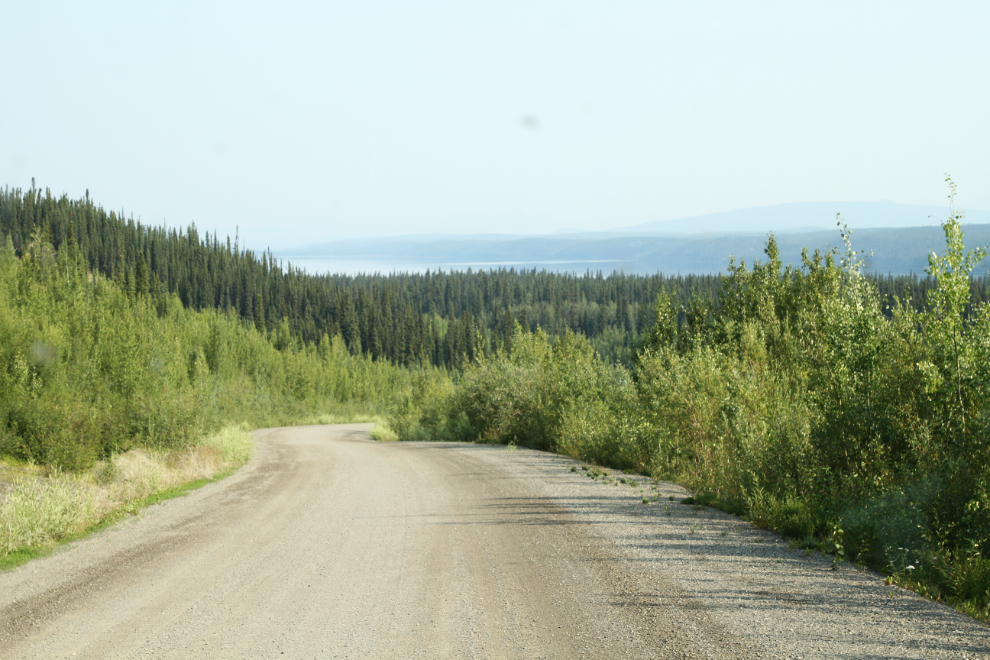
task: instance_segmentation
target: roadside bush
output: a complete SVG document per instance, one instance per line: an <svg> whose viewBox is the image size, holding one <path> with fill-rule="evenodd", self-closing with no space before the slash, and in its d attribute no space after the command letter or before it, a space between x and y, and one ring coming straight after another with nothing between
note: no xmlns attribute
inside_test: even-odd
<svg viewBox="0 0 990 660"><path fill-rule="evenodd" d="M667 296L658 301L655 325L636 360L639 398L650 432L653 473L681 481L696 491L698 499L744 513L754 522L893 574L904 583L975 611L990 605L983 550L990 541L990 425L990 309L969 303L970 274L985 252L964 252L960 219L954 212L943 225L947 246L943 256L930 255L928 273L936 280L920 313L910 301L884 301L861 272L862 260L844 231L845 253L804 254L801 269L781 268L773 236L767 243L765 263L731 265L717 306L703 300L676 311Z"/></svg>
<svg viewBox="0 0 990 660"><path fill-rule="evenodd" d="M369 432L369 435L376 440L380 442L393 442L398 440L398 436L390 427L387 422L381 421L375 424Z"/></svg>
<svg viewBox="0 0 990 660"><path fill-rule="evenodd" d="M413 372L408 385L399 389L393 397L387 415L387 425L395 434L397 439L410 441L431 440L457 440L466 439L467 433L463 428L465 421L450 411L450 401L454 391L453 381L444 371L430 368L421 368Z"/></svg>
<svg viewBox="0 0 990 660"><path fill-rule="evenodd" d="M509 352L503 351L466 365L456 381L435 379L400 395L389 417L390 424L401 439L441 439L519 445L562 453L586 460L628 467L643 467L647 458L639 439L642 424L637 413L636 395L629 373L623 368L602 363L593 347L582 337L567 332L553 341L540 330L531 333L516 324Z"/></svg>
<svg viewBox="0 0 990 660"><path fill-rule="evenodd" d="M696 298L678 310L666 292L658 298L654 326L645 332L631 372L601 363L585 339L566 334L556 340L516 327L509 352L474 360L441 396L408 393L393 410L393 425L401 438L426 437L518 444L555 451L605 465L649 470L654 476L677 480L695 491L695 499L744 515L758 524L894 575L897 580L986 617L990 604L990 565L983 555L990 542L990 307L970 304L970 274L985 252L965 252L960 217L953 211L944 225L946 251L929 257L928 274L935 279L924 302L882 299L875 284L862 274L863 255L852 249L849 231L842 229L843 251L804 252L799 267L783 266L772 234L766 244L766 261L731 263L717 299Z"/></svg>

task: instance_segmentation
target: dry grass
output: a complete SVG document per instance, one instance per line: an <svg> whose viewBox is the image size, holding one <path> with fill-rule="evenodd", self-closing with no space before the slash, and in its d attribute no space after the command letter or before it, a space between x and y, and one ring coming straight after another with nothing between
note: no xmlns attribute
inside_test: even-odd
<svg viewBox="0 0 990 660"><path fill-rule="evenodd" d="M68 533L80 530L89 524L97 522L100 506L98 490L63 474L46 479L29 479L17 485L6 497L0 509L0 557L22 547L47 545Z"/></svg>
<svg viewBox="0 0 990 660"><path fill-rule="evenodd" d="M220 473L244 464L251 458L253 442L248 428L242 425L228 427L202 440L199 446L180 451L164 452L133 450L96 465L92 470L77 474L53 472L44 477L39 470L20 470L10 478L6 492L0 500L0 558L20 548L48 546L99 523L114 512L130 506L160 492L199 480L211 478Z"/></svg>

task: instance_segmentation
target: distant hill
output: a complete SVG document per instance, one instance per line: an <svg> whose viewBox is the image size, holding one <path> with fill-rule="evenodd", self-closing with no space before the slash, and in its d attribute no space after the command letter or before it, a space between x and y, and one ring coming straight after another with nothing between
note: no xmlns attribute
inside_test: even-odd
<svg viewBox="0 0 990 660"><path fill-rule="evenodd" d="M768 232L668 235L577 234L528 237L506 236L451 236L425 240L415 237L332 242L302 247L276 256L299 264L313 272L349 272L347 260L361 258L363 264L374 263L378 271L409 270L415 266L459 270L500 267L531 268L575 272L620 270L631 274L668 273L725 273L731 255L750 264L757 258L762 259ZM922 273L927 265L927 253L944 251L944 236L939 226L859 229L853 231L852 239L854 250L875 254L867 259L867 269L872 272L897 274ZM843 248L839 231L834 229L799 233L776 233L783 263L800 264L801 248L826 250L830 246ZM990 225L964 223L967 247L990 245ZM978 268L979 275L988 273L989 259Z"/></svg>
<svg viewBox="0 0 990 660"><path fill-rule="evenodd" d="M622 233L693 233L731 233L757 231L762 232L773 231L778 234L833 229L836 225L836 214L840 213L844 222L854 229L877 228L898 228L928 226L937 226L949 215L947 206L939 207L896 203L885 200L872 202L825 202L789 203L723 212L665 221L657 221L618 229ZM990 211L970 210L965 213L967 222L974 224L990 224Z"/></svg>

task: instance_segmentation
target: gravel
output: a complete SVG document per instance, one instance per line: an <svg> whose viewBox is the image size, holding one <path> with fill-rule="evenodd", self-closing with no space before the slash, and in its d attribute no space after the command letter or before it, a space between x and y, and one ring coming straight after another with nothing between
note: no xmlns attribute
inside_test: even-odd
<svg viewBox="0 0 990 660"><path fill-rule="evenodd" d="M589 479L576 461L546 453L480 445L425 443L375 443L366 436L367 424L262 430L255 434L259 452L237 475L160 505L50 556L0 575L0 658L466 658L974 658L990 656L990 629L946 607L884 583L880 575L799 550L789 551L786 541L723 513L678 502L689 494L674 484L660 483L657 500L651 482L637 477L637 486Z"/></svg>

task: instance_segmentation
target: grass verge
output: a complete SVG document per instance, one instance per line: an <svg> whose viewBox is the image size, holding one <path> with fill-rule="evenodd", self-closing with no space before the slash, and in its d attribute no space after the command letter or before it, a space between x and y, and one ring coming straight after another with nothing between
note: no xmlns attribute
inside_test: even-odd
<svg viewBox="0 0 990 660"><path fill-rule="evenodd" d="M199 445L181 451L163 452L132 450L101 463L85 473L69 474L52 471L45 476L41 470L20 470L12 479L8 493L0 501L0 570L9 569L51 552L61 544L84 537L148 506L179 496L227 476L249 460L253 451L253 439L246 425L230 426L202 439Z"/></svg>

